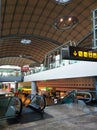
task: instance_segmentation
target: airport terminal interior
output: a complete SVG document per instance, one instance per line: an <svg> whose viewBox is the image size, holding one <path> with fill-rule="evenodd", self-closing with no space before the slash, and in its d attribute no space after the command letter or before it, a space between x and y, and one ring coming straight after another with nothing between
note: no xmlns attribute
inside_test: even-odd
<svg viewBox="0 0 97 130"><path fill-rule="evenodd" d="M5 130L72 130L97 130L97 0L0 0L0 129Z"/></svg>

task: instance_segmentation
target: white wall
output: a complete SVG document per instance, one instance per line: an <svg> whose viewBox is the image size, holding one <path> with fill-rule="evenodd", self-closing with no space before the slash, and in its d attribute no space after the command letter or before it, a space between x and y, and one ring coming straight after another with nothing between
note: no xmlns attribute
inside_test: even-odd
<svg viewBox="0 0 97 130"><path fill-rule="evenodd" d="M80 62L64 66L57 68L52 69L50 70L44 71L37 73L27 76L24 77L24 82L28 81L32 81L47 80L56 79L69 78L84 77L93 76L97 76L97 62L90 62L82 61Z"/></svg>

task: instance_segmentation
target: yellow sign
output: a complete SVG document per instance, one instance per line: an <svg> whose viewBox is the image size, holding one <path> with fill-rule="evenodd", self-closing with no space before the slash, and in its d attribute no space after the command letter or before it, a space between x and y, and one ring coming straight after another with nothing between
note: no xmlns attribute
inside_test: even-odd
<svg viewBox="0 0 97 130"><path fill-rule="evenodd" d="M97 58L97 53L93 53L93 58Z"/></svg>
<svg viewBox="0 0 97 130"><path fill-rule="evenodd" d="M73 55L75 56L87 58L97 58L97 53L85 51L78 51L78 52L74 50Z"/></svg>
<svg viewBox="0 0 97 130"><path fill-rule="evenodd" d="M73 56L77 56L77 52L75 50L73 54L75 55Z"/></svg>
<svg viewBox="0 0 97 130"><path fill-rule="evenodd" d="M82 51L78 51L78 55L79 57L83 57L83 52Z"/></svg>
<svg viewBox="0 0 97 130"><path fill-rule="evenodd" d="M72 58L82 59L87 60L93 60L91 61L95 60L93 61L97 60L97 52L87 50L84 48L82 48L70 46L69 50L70 54L68 55Z"/></svg>
<svg viewBox="0 0 97 130"><path fill-rule="evenodd" d="M94 57L93 56L93 53L92 52L88 52L89 59L90 58Z"/></svg>
<svg viewBox="0 0 97 130"><path fill-rule="evenodd" d="M88 56L88 52L84 51L83 54L84 52L84 56L82 56L87 58Z"/></svg>

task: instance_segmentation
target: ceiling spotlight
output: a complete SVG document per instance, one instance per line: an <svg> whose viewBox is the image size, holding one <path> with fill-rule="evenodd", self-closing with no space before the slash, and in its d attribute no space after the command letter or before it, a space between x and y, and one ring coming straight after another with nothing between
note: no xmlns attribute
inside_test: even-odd
<svg viewBox="0 0 97 130"><path fill-rule="evenodd" d="M54 0L59 4L65 4L71 1L69 0Z"/></svg>
<svg viewBox="0 0 97 130"><path fill-rule="evenodd" d="M22 39L21 42L23 44L31 44L31 40L27 39Z"/></svg>
<svg viewBox="0 0 97 130"><path fill-rule="evenodd" d="M60 30L65 30L75 27L78 22L78 19L74 16L62 16L64 17L59 17L54 20L53 25L54 28Z"/></svg>

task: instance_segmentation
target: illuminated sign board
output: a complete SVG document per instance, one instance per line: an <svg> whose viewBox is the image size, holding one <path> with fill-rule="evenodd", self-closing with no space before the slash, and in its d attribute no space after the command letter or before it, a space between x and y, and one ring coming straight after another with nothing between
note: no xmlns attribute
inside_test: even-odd
<svg viewBox="0 0 97 130"><path fill-rule="evenodd" d="M82 60L93 61L97 61L97 52L94 52L92 49L92 51L84 49L86 48L81 48L77 47L69 46L69 55L70 59L75 59Z"/></svg>

